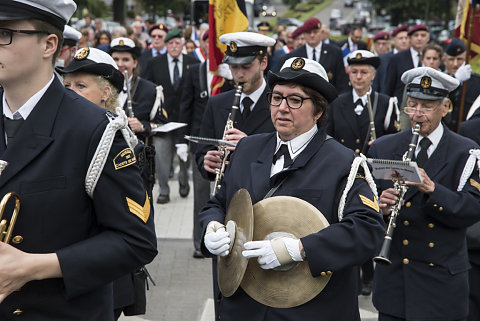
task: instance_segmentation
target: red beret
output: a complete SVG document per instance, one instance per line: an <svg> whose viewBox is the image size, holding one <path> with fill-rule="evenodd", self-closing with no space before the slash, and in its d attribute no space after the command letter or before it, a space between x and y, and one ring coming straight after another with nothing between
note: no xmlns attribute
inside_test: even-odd
<svg viewBox="0 0 480 321"><path fill-rule="evenodd" d="M373 38L373 40L374 42L378 40L389 40L390 38L390 36L388 32L378 32Z"/></svg>
<svg viewBox="0 0 480 321"><path fill-rule="evenodd" d="M156 29L162 30L166 32L167 33L169 32L168 28L162 23L155 25L150 28L149 31L149 35L151 35L152 31Z"/></svg>
<svg viewBox="0 0 480 321"><path fill-rule="evenodd" d="M302 27L303 28L303 32L310 32L311 30L320 29L322 25L320 21L317 18L313 17L308 19L304 22L304 23Z"/></svg>
<svg viewBox="0 0 480 321"><path fill-rule="evenodd" d="M398 33L403 32L403 31L408 32L408 25L404 24L406 25L402 25L394 29L391 35L393 37L395 37Z"/></svg>
<svg viewBox="0 0 480 321"><path fill-rule="evenodd" d="M294 32L293 32L291 36L294 40L295 39L299 36L304 32L303 30L303 26L296 28Z"/></svg>
<svg viewBox="0 0 480 321"><path fill-rule="evenodd" d="M424 24L418 24L410 28L409 32L408 30L408 34L410 37L414 33L418 31L427 31L428 33L428 27Z"/></svg>

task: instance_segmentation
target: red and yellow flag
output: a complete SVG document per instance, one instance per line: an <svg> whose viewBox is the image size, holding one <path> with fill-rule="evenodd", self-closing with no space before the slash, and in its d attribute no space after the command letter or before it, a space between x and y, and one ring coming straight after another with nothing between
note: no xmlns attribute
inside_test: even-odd
<svg viewBox="0 0 480 321"><path fill-rule="evenodd" d="M472 57L475 57L475 60L480 58L480 34L478 31L480 28L480 14L478 10L475 10L475 6L478 4L479 0L459 0L457 8L457 14L456 19L454 36L462 40L466 43L468 43L469 34L470 26L470 20L472 20L472 29L470 53Z"/></svg>
<svg viewBox="0 0 480 321"><path fill-rule="evenodd" d="M217 75L218 69L218 65L222 63L226 46L220 42L218 38L222 35L227 33L247 31L248 27L248 20L246 14L245 4L244 0L209 0L209 70L215 74L211 84L211 97L221 92L219 91L224 82L224 78Z"/></svg>

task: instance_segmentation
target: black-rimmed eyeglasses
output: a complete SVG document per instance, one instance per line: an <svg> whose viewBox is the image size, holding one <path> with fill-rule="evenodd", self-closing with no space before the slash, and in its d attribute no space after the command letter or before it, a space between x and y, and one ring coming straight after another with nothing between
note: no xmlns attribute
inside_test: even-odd
<svg viewBox="0 0 480 321"><path fill-rule="evenodd" d="M34 30L16 30L5 28L0 28L0 45L10 45L12 42L14 32L15 33L19 33L31 35L34 34L48 34L50 33L46 31Z"/></svg>
<svg viewBox="0 0 480 321"><path fill-rule="evenodd" d="M273 106L280 106L283 100L285 99L288 107L294 109L298 109L303 105L303 101L305 100L312 99L309 97L303 97L294 94L286 96L280 95L282 94L275 93L269 92L271 93L267 93L267 98L269 103Z"/></svg>

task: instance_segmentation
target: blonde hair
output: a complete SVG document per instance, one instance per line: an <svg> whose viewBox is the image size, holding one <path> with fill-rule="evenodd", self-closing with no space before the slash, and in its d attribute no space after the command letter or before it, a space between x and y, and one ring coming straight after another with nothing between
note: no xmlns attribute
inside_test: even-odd
<svg viewBox="0 0 480 321"><path fill-rule="evenodd" d="M118 98L119 94L118 90L106 79L104 77L97 75L93 75L96 83L101 91L103 91L107 86L110 87L110 94L108 98L106 99L105 103L106 109L114 113L115 113L115 108L119 106Z"/></svg>

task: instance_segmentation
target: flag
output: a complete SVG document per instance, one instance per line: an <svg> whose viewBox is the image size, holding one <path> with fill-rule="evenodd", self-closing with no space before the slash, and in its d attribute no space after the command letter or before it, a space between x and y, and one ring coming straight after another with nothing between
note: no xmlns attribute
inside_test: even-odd
<svg viewBox="0 0 480 321"><path fill-rule="evenodd" d="M211 85L211 97L219 93L224 81L222 77L218 76L218 67L222 62L226 48L226 45L222 44L218 38L222 35L227 33L247 31L248 29L248 21L246 13L245 4L244 0L209 0L209 69L214 75Z"/></svg>
<svg viewBox="0 0 480 321"><path fill-rule="evenodd" d="M195 26L192 26L192 31L190 39L193 41L194 41L195 45L198 47L200 44L198 36L197 29Z"/></svg>
<svg viewBox="0 0 480 321"><path fill-rule="evenodd" d="M350 50L348 46L348 42L347 41L341 48L342 55L345 68L349 67L348 66L348 64L347 60L349 53L350 55Z"/></svg>
<svg viewBox="0 0 480 321"><path fill-rule="evenodd" d="M474 10L475 6L479 4L479 0L459 0L457 8L457 13L455 25L455 29L454 36L462 40L466 43L468 42L469 34L470 18L473 18L473 23L471 41L470 53L472 57L480 54L480 34L478 31L480 28L480 14L478 10Z"/></svg>

